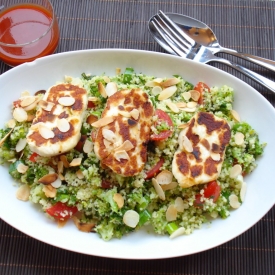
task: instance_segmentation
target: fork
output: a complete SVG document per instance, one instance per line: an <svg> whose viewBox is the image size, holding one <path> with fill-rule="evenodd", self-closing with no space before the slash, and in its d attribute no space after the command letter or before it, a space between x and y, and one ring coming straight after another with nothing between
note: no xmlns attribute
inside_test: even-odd
<svg viewBox="0 0 275 275"><path fill-rule="evenodd" d="M226 59L215 56L211 51L204 46L198 43L189 36L180 30L180 28L168 17L160 10L159 13L153 17L151 22L156 30L159 34L166 42L176 54L182 57L194 60L194 61L206 64L210 62L217 62L225 64L232 68L233 68L254 80L265 87L271 91L275 93L275 82L274 82L267 78L240 65L233 63Z"/></svg>

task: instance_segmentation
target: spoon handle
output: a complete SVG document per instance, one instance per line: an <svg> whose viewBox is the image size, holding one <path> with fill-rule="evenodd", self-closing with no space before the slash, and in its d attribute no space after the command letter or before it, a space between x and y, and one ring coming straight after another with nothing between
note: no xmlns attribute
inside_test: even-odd
<svg viewBox="0 0 275 275"><path fill-rule="evenodd" d="M255 81L262 85L271 91L275 93L275 82L261 75L246 68L242 66L231 62L231 61L221 58L215 58L210 61L222 63L227 65L230 67L235 69L240 72L249 77Z"/></svg>
<svg viewBox="0 0 275 275"><path fill-rule="evenodd" d="M274 72L275 72L275 61L263 58L249 54L243 53L232 49L221 47L219 52L223 52L224 53L233 55L241 58L256 64L261 66Z"/></svg>

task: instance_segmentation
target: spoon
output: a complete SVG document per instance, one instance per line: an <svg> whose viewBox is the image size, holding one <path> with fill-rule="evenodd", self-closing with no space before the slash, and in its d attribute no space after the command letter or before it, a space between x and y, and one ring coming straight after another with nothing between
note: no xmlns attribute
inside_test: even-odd
<svg viewBox="0 0 275 275"><path fill-rule="evenodd" d="M223 47L219 43L217 38L211 28L204 23L196 19L181 14L173 13L164 13L181 28L181 30L191 37L198 43L206 47L214 54L221 52L233 55L254 63L275 72L275 61L244 53L239 52L235 50ZM149 25L148 26L149 30L157 42L168 52L174 55L176 54L167 43L163 39L158 33L157 35L151 22L152 17L149 21Z"/></svg>

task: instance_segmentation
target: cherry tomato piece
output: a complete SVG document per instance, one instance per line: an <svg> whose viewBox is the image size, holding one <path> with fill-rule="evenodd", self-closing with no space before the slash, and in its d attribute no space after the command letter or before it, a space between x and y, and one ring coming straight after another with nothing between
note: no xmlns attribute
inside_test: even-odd
<svg viewBox="0 0 275 275"><path fill-rule="evenodd" d="M81 135L81 137L79 141L75 147L76 150L80 152L83 152L83 147L85 142L87 138L87 136L85 135Z"/></svg>
<svg viewBox="0 0 275 275"><path fill-rule="evenodd" d="M35 153L32 153L29 159L31 162L36 162L36 158L38 155L38 154L34 152Z"/></svg>
<svg viewBox="0 0 275 275"><path fill-rule="evenodd" d="M106 180L102 180L101 185L102 188L105 189L109 189L113 187L113 184L110 182Z"/></svg>
<svg viewBox="0 0 275 275"><path fill-rule="evenodd" d="M96 106L94 102L90 101L88 101L87 109L88 108L90 108L91 109L95 107Z"/></svg>
<svg viewBox="0 0 275 275"><path fill-rule="evenodd" d="M172 120L169 115L165 112L159 109L156 109L154 114L158 116L158 122L156 123L156 127L159 122L163 123L161 122L168 123L166 124L170 127L173 127L173 123ZM172 132L172 130L164 130L157 134L152 134L150 138L153 140L158 141L163 140L171 136Z"/></svg>
<svg viewBox="0 0 275 275"><path fill-rule="evenodd" d="M66 220L68 219L74 214L78 211L77 207L73 206L69 206L61 202L58 202L52 206L45 211L51 216L58 220Z"/></svg>
<svg viewBox="0 0 275 275"><path fill-rule="evenodd" d="M165 159L161 158L152 169L147 172L146 173L146 178L144 179L149 179L153 177L157 174L159 173L160 169L162 166L164 162L164 160Z"/></svg>
<svg viewBox="0 0 275 275"><path fill-rule="evenodd" d="M210 181L204 189L204 196L205 198L209 198L213 199L213 202L216 202L220 195L221 189L219 185L218 186L217 181L212 181L211 183Z"/></svg>
<svg viewBox="0 0 275 275"><path fill-rule="evenodd" d="M21 100L19 100L21 99L17 100L13 102L13 106L16 108L21 107Z"/></svg>
<svg viewBox="0 0 275 275"><path fill-rule="evenodd" d="M206 92L210 92L210 89L208 85L203 82L198 82L196 86L195 85L194 90L198 91L200 93L200 97L198 101L199 104L203 104L203 94Z"/></svg>

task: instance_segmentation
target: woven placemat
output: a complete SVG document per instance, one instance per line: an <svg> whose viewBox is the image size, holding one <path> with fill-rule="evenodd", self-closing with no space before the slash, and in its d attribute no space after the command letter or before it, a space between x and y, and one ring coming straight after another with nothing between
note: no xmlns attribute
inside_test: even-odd
<svg viewBox="0 0 275 275"><path fill-rule="evenodd" d="M61 39L57 52L85 49L108 48L117 48L138 49L165 52L152 38L147 30L147 23L150 17L160 9L166 12L175 12L194 17L208 24L215 32L222 46L253 54L275 60L275 34L274 30L275 12L275 5L273 1L195 0L103 0L52 0L59 22L61 34ZM45 244L30 237L11 227L4 222L0 220L0 274L57 274L61 275L78 274L108 274L157 275L184 274L188 275L217 274L241 274L258 275L275 274L275 238L274 234L275 208L272 208L257 224L240 236L229 242L211 250L188 256L175 258L145 261L117 260L84 255L64 250ZM275 106L275 95L250 79L231 69L219 64L212 64L244 80L260 92ZM263 69L238 59L229 57L231 60L237 62L274 79L273 75ZM0 62L0 73L7 71L9 67Z"/></svg>

